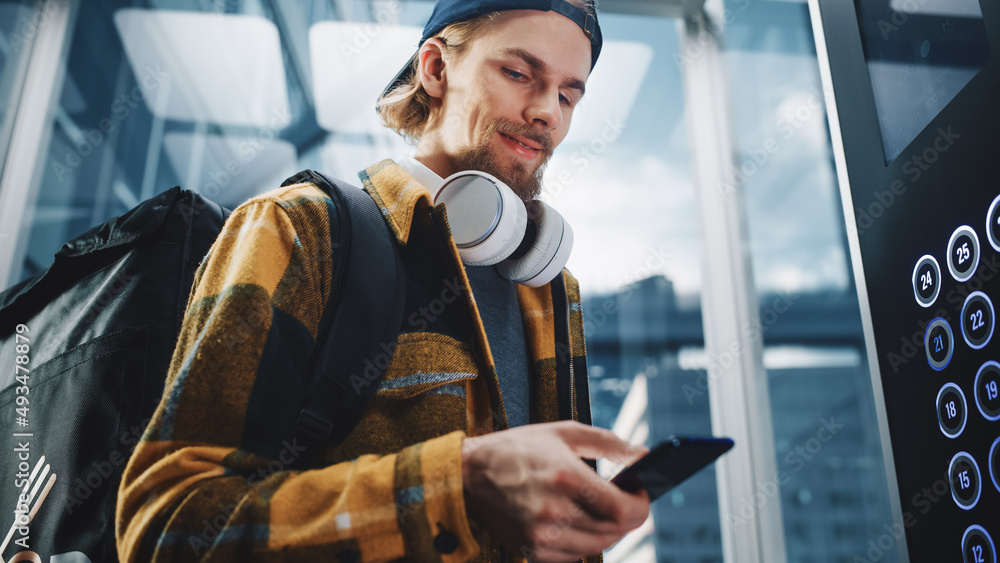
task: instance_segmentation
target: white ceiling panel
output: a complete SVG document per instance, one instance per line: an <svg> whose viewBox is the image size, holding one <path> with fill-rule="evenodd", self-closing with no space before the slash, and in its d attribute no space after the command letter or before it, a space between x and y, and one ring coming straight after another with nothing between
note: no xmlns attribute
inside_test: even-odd
<svg viewBox="0 0 1000 563"><path fill-rule="evenodd" d="M167 133L164 139L164 147L167 157L181 178L183 187L196 191L224 205L234 207L250 197L279 187L284 180L298 172L297 152L291 143L277 139L264 140L260 139L186 133Z"/></svg>
<svg viewBox="0 0 1000 563"><path fill-rule="evenodd" d="M381 128L374 106L380 94L416 50L423 30L415 27L328 21L313 24L309 32L315 105L318 123L326 130L344 133L373 133Z"/></svg>
<svg viewBox="0 0 1000 563"><path fill-rule="evenodd" d="M279 130L287 124L289 112L288 94L278 30L272 22L257 16L140 9L120 9L115 13L114 22L123 42L126 54L145 95L146 104L156 116L173 120L275 128Z"/></svg>

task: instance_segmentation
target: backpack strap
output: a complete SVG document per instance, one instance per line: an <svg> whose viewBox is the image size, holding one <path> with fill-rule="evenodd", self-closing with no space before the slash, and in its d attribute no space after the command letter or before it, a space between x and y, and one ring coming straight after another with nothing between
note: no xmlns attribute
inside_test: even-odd
<svg viewBox="0 0 1000 563"><path fill-rule="evenodd" d="M330 296L320 322L316 346L309 364L308 387L310 391L297 420L296 437L306 448L306 456L312 457L322 444L340 444L353 429L374 396L395 349L403 314L406 280L398 246L380 210L367 192L329 178L318 172L306 170L288 181L314 183L330 195L340 216L341 231L339 259L333 265L334 278Z"/></svg>

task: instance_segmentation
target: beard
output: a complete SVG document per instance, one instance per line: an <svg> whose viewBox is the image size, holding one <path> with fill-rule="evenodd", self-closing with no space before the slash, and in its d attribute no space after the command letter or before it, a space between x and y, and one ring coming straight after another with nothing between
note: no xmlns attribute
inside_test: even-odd
<svg viewBox="0 0 1000 563"><path fill-rule="evenodd" d="M537 198L541 192L541 184L545 167L554 150L554 144L549 134L538 134L530 125L515 123L499 119L495 119L488 123L483 135L478 143L463 149L454 157L455 170L478 170L491 174L509 186L522 201L527 202ZM539 162L534 166L519 162L503 162L490 143L497 133L523 137L533 141L542 146Z"/></svg>

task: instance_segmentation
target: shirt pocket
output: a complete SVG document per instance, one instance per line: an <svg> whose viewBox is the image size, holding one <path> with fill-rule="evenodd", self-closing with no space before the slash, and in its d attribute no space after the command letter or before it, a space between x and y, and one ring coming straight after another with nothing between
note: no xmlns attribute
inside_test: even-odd
<svg viewBox="0 0 1000 563"><path fill-rule="evenodd" d="M442 394L453 395L464 399L466 395L466 383L478 377L478 369L471 346L447 336L435 333L418 332L401 334L391 361L375 395L382 399L405 399Z"/></svg>
<svg viewBox="0 0 1000 563"><path fill-rule="evenodd" d="M471 347L457 340L437 333L421 332L401 334L389 365L372 401L359 422L342 444L335 449L326 460L328 464L351 459L366 454L385 454L398 452L402 448L459 430L466 431L468 426L469 410L466 394L467 384L478 376L478 369Z"/></svg>

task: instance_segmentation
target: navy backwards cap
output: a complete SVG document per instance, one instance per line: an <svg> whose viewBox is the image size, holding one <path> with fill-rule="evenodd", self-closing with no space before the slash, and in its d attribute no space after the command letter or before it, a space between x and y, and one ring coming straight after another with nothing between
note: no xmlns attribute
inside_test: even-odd
<svg viewBox="0 0 1000 563"><path fill-rule="evenodd" d="M528 9L542 11L554 11L576 22L590 40L592 48L592 71L601 52L603 40L599 24L595 15L589 14L579 7L566 0L439 0L434 7L432 14L424 29L418 49L429 39L435 36L449 25L473 19L479 16L495 12L522 9ZM382 93L384 97L398 86L409 80L413 73L413 61L417 56L416 52Z"/></svg>

